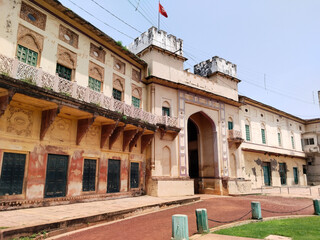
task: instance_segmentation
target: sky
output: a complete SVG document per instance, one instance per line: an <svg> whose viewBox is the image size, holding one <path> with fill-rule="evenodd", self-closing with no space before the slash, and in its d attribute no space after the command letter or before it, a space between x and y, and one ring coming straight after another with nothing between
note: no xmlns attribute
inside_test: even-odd
<svg viewBox="0 0 320 240"><path fill-rule="evenodd" d="M188 58L183 67L193 69L194 65L215 56L221 57L237 65L237 76L241 81L238 88L240 94L304 119L320 118L320 111L318 95L320 88L320 0L178 0L161 0L162 5L168 14L168 18L161 17L160 28L168 33L176 36L184 41L184 56ZM117 41L122 41L123 45L128 45L143 32L147 31L150 27L158 25L158 0L60 0L61 3L72 10Z"/></svg>

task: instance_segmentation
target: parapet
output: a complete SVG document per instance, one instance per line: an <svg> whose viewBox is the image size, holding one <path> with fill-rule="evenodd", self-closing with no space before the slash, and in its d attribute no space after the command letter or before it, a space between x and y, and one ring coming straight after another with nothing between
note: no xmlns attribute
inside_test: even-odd
<svg viewBox="0 0 320 240"><path fill-rule="evenodd" d="M158 31L159 30L155 27L150 27L149 30L141 34L141 36L135 39L133 43L131 43L128 47L129 50L135 54L139 53L149 46L154 45L166 50L174 53L178 55L183 56L183 40L176 37L162 30Z"/></svg>
<svg viewBox="0 0 320 240"><path fill-rule="evenodd" d="M199 64L194 65L194 74L196 74L204 77L208 77L212 75L213 73L217 72L221 72L226 74L232 77L236 77L237 73L237 68L236 64L234 64L224 59L217 56L211 58L207 60L199 63Z"/></svg>

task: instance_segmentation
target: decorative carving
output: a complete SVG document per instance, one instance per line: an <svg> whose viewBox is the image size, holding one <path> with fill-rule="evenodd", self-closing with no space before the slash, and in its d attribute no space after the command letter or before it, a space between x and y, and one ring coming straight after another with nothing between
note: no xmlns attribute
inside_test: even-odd
<svg viewBox="0 0 320 240"><path fill-rule="evenodd" d="M141 99L142 93L142 88L137 86L134 84L132 84L132 96L137 98L140 99Z"/></svg>
<svg viewBox="0 0 320 240"><path fill-rule="evenodd" d="M63 141L67 139L70 139L70 135L71 125L72 124L71 120L58 117L56 117L55 120L51 126L49 132L50 132L50 139L61 141ZM47 134L48 136L49 134L49 133Z"/></svg>
<svg viewBox="0 0 320 240"><path fill-rule="evenodd" d="M46 21L47 17L44 13L42 13L29 5L28 5L23 2L22 1L20 13L20 18L39 28L43 30L45 30L46 25Z"/></svg>
<svg viewBox="0 0 320 240"><path fill-rule="evenodd" d="M108 125L103 125L101 128L101 135L100 148L104 148L103 147L108 138L110 137L117 126L118 125L118 121L117 123Z"/></svg>
<svg viewBox="0 0 320 240"><path fill-rule="evenodd" d="M44 140L43 139L47 131L51 125L54 121L54 120L59 112L60 111L59 108L55 108L57 109L53 109L42 111L41 123L40 134L40 140Z"/></svg>
<svg viewBox="0 0 320 240"><path fill-rule="evenodd" d="M26 137L31 136L32 131L33 117L33 111L23 109L9 106L9 112L7 118L7 132L10 133L14 133L20 136L24 136Z"/></svg>
<svg viewBox="0 0 320 240"><path fill-rule="evenodd" d="M125 125L121 126L117 126L116 129L115 129L110 137L109 142L109 149L111 149L113 145L116 141L120 135L121 133L122 132L123 132Z"/></svg>
<svg viewBox="0 0 320 240"><path fill-rule="evenodd" d="M93 123L94 122L94 118L90 118L86 119L79 119L78 122L77 129L77 133L76 144L79 145L82 139L89 129Z"/></svg>
<svg viewBox="0 0 320 240"><path fill-rule="evenodd" d="M62 25L60 25L59 28L59 39L69 44L75 48L78 48L78 35L74 32L71 30L67 28Z"/></svg>
<svg viewBox="0 0 320 240"><path fill-rule="evenodd" d="M136 82L140 82L141 80L141 72L134 69L132 69L132 79L136 81Z"/></svg>
<svg viewBox="0 0 320 240"><path fill-rule="evenodd" d="M62 65L69 68L74 69L76 68L77 58L77 54L65 48L60 45L58 45L57 56L57 62Z"/></svg>
<svg viewBox="0 0 320 240"><path fill-rule="evenodd" d="M126 148L133 139L136 134L138 134L139 130L138 128L133 130L124 131L123 138L123 150L124 152Z"/></svg>
<svg viewBox="0 0 320 240"><path fill-rule="evenodd" d="M90 56L103 63L104 65L105 61L105 57L106 53L100 46L100 48L91 43L90 46Z"/></svg>
<svg viewBox="0 0 320 240"><path fill-rule="evenodd" d="M129 146L129 152L131 152L134 146L135 146L142 135L144 133L145 129L142 129L144 130L138 132L134 137L130 143Z"/></svg>
<svg viewBox="0 0 320 240"><path fill-rule="evenodd" d="M103 82L104 78L104 68L90 61L89 62L89 76L93 78L102 82Z"/></svg>
<svg viewBox="0 0 320 240"><path fill-rule="evenodd" d="M114 70L115 70L123 74L125 74L125 63L116 58L114 58L114 64L113 66Z"/></svg>
<svg viewBox="0 0 320 240"><path fill-rule="evenodd" d="M8 95L1 96L0 99L0 118L5 112L5 111L9 105L15 92L14 90L8 90Z"/></svg>
<svg viewBox="0 0 320 240"><path fill-rule="evenodd" d="M141 138L141 154L143 153L146 148L151 142L154 137L154 134L149 134L147 135L143 135Z"/></svg>
<svg viewBox="0 0 320 240"><path fill-rule="evenodd" d="M18 33L17 42L18 44L28 48L38 53L41 53L43 48L43 43L44 37L41 35L29 29L24 26L19 24L18 29Z"/></svg>
<svg viewBox="0 0 320 240"><path fill-rule="evenodd" d="M125 79L115 74L113 74L113 88L114 88L122 92L124 91L125 83Z"/></svg>

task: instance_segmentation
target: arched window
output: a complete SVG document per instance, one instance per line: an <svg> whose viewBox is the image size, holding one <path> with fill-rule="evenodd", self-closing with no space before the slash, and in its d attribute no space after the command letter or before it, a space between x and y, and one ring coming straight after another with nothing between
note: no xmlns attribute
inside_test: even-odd
<svg viewBox="0 0 320 240"><path fill-rule="evenodd" d="M61 77L70 81L74 79L75 72L76 66L76 61L77 57L76 53L73 52L62 46L58 45L58 52L57 56L58 56L57 60L56 73Z"/></svg>
<svg viewBox="0 0 320 240"><path fill-rule="evenodd" d="M278 141L278 145L281 146L282 146L281 132L281 130L282 129L278 128L277 133Z"/></svg>
<svg viewBox="0 0 320 240"><path fill-rule="evenodd" d="M228 130L232 130L233 128L233 119L230 117L229 116L228 123Z"/></svg>
<svg viewBox="0 0 320 240"><path fill-rule="evenodd" d="M171 116L170 105L170 104L168 101L164 101L162 104L162 115L165 116Z"/></svg>
<svg viewBox="0 0 320 240"><path fill-rule="evenodd" d="M104 69L101 67L92 62L89 62L89 75L88 86L93 90L100 92L102 91L102 85L104 77Z"/></svg>
<svg viewBox="0 0 320 240"><path fill-rule="evenodd" d="M250 124L249 120L246 120L245 125L246 140L246 141L250 141L251 140L250 135Z"/></svg>
<svg viewBox="0 0 320 240"><path fill-rule="evenodd" d="M266 131L265 126L262 122L261 127L261 135L262 143L265 144L266 144Z"/></svg>
<svg viewBox="0 0 320 240"><path fill-rule="evenodd" d="M132 105L137 108L140 108L141 102L142 88L137 86L134 84L132 84Z"/></svg>
<svg viewBox="0 0 320 240"><path fill-rule="evenodd" d="M112 95L113 93L113 98L119 101L121 101L123 100L124 90L124 84L125 80L122 78L114 74L113 79L113 90Z"/></svg>

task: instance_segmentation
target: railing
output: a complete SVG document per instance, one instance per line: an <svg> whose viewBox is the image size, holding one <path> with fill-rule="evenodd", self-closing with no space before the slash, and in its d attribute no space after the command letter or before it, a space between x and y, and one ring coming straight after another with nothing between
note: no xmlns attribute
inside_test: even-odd
<svg viewBox="0 0 320 240"><path fill-rule="evenodd" d="M239 138L239 139L242 138L241 133L241 131L232 129L233 130L228 130L228 138L232 139Z"/></svg>
<svg viewBox="0 0 320 240"><path fill-rule="evenodd" d="M92 103L109 110L116 111L127 116L147 122L151 124L164 124L173 127L178 127L178 118L166 116L158 116L133 106L117 100L112 97L105 96L104 94L93 90L87 87L80 86L75 82L70 81L60 77L57 75L52 75L41 70L41 68L37 68L21 62L17 59L12 59L0 54L0 74L8 75L16 79L22 80L43 88L49 89L88 103Z"/></svg>

